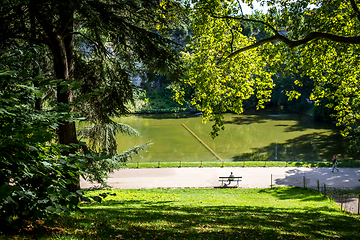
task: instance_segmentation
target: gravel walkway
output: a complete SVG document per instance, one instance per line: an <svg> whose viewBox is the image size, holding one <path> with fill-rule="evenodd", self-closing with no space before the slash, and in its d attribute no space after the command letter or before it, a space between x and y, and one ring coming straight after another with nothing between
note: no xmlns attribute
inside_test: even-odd
<svg viewBox="0 0 360 240"><path fill-rule="evenodd" d="M112 188L127 189L154 188L183 188L188 187L192 188L201 187L216 187L220 186L219 177L229 176L231 171L236 176L242 176L241 188L265 188L273 186L304 186L314 188L318 186L323 187L323 186L340 189L356 189L360 187L360 168L343 168L338 172L331 172L331 168L307 168L303 167L299 168L289 167L285 168L275 167L225 167L223 168L216 167L212 168L175 168L121 169L111 174L107 182ZM86 188L94 187L94 185L82 180L81 187Z"/></svg>

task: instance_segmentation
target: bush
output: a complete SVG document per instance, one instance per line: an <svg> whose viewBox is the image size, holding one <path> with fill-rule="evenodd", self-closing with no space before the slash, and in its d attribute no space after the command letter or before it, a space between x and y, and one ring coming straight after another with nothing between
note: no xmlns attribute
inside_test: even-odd
<svg viewBox="0 0 360 240"><path fill-rule="evenodd" d="M36 96L41 91L31 86L31 82L26 79L27 71L18 72L8 71L0 71L0 83L2 87L0 91L0 184L0 226L9 225L13 228L18 228L27 220L34 221L40 219L50 220L52 216L68 212L77 206L81 192L72 193L67 190L66 185L74 181L79 174L78 162L73 159L61 155L70 146L59 146L53 143L58 125L68 115L63 112L48 112L35 109L34 105Z"/></svg>

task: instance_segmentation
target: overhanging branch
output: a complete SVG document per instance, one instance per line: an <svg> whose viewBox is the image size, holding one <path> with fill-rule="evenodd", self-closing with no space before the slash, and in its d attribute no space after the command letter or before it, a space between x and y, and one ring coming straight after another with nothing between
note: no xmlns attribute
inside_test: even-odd
<svg viewBox="0 0 360 240"><path fill-rule="evenodd" d="M231 58L242 52L244 52L257 47L272 41L278 40L278 38L276 35L271 37L263 39L250 45L239 49L233 52L227 56L227 58Z"/></svg>
<svg viewBox="0 0 360 240"><path fill-rule="evenodd" d="M278 33L271 37L263 39L248 46L239 49L230 54L227 58L231 58L240 53L257 47L266 43L271 42L276 40L280 41L284 43L289 47L291 48L299 46L309 42L315 39L322 39L329 40L335 42L349 44L360 44L360 36L350 37L334 35L334 34L318 32L311 32L302 39L298 40L292 40Z"/></svg>
<svg viewBox="0 0 360 240"><path fill-rule="evenodd" d="M241 21L245 21L250 22L259 23L269 28L276 35L261 40L250 45L239 49L233 52L226 57L231 58L242 52L249 50L270 42L276 41L280 41L284 43L291 48L299 46L309 42L315 39L322 39L331 41L339 43L352 44L360 44L360 36L349 37L345 36L341 36L329 33L319 32L312 32L307 35L303 38L298 40L292 40L283 35L280 34L273 26L266 22L261 20L251 19L246 18L242 17L230 16L217 16L210 11L212 17L220 19L231 19ZM356 4L354 0L350 0L353 9L360 22L360 11Z"/></svg>

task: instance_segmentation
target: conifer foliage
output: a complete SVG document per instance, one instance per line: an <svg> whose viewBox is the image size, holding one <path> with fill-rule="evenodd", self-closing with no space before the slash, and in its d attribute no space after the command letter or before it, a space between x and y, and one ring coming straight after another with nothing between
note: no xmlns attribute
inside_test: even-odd
<svg viewBox="0 0 360 240"><path fill-rule="evenodd" d="M11 100L1 99L1 128L7 130L10 135L14 133L10 123L24 118L22 123L32 125L37 117L42 116L43 120L36 123L42 128L33 127L25 133L21 130L17 136L23 141L17 142L18 147L10 147L9 142L3 142L1 146L9 152L1 155L1 176L3 177L0 188L1 196L11 196L22 188L17 183L22 177L34 174L38 177L43 174L50 178L48 187L40 188L36 185L28 184L32 198L28 199L28 208L35 200L40 204L38 196L45 196L43 203L59 199L71 200L66 194L76 193L79 187L79 176L102 183L107 174L146 146L137 146L122 154L118 154L115 136L118 132L132 135L139 134L127 125L116 123L111 118L127 114L127 104L132 101L134 88L131 83L131 75L136 72L138 66L145 66L157 73L163 73L177 76L179 69L178 58L174 49L175 45L167 36L168 31L179 19L181 6L171 1L145 0L102 0L98 1L86 0L3 0L0 9L0 29L1 69L6 76L1 78L1 86L8 85L7 81L18 76L16 72L28 71L29 80L22 83L24 89L31 88L26 94L30 96L25 103L31 114L22 115L18 110L14 113L7 109ZM17 65L9 65L3 62L15 55L8 52L22 48L43 49L31 60L25 55L17 60ZM0 198L0 217L8 216L8 223L23 208L12 209L12 213L7 215L8 209L2 207L14 201L14 206L18 204L17 199ZM80 117L89 122L90 126L80 130L81 137L90 139L88 147L79 141L74 120ZM30 156L26 170L14 169L9 173L9 167L19 160L15 156L21 153ZM65 203L63 209L55 209L46 205L42 206L50 210L45 214L32 215L36 218L40 218L51 212L60 212L68 208ZM28 136L41 136L36 130L41 130L46 138L30 138L36 142L32 144L26 143ZM56 179L62 185L49 194L49 188ZM51 158L50 146L55 147L52 143L57 143L56 154ZM15 94L20 94L21 89L12 84L11 89L17 89ZM42 111L32 115L31 108ZM6 95L16 104L22 104L15 99ZM20 178L10 180L13 175ZM33 205L41 209L42 205ZM49 60L46 64L41 59ZM62 191L65 185L67 192ZM14 189L13 185L21 188Z"/></svg>
<svg viewBox="0 0 360 240"><path fill-rule="evenodd" d="M117 155L115 136L116 132L131 133L134 132L124 125L115 124L110 117L119 116L127 113L126 104L132 100L133 87L129 77L135 72L138 65L144 65L156 72L174 74L178 69L178 59L173 49L174 45L166 36L167 30L177 22L179 13L175 14L174 8L180 7L173 2L152 0L140 1L95 1L77 0L73 1L31 0L16 1L4 0L0 10L1 33L0 42L9 47L16 47L20 44L37 45L44 46L50 53L54 72L53 77L61 80L53 87L56 91L56 103L61 104L73 104L70 110L78 110L92 126L81 131L83 137L97 137L91 140L92 150L100 150L111 156ZM78 139L74 121L64 121L58 128L58 139L60 144L78 143ZM75 100L79 100L82 104L74 105ZM136 148L134 152L140 150Z"/></svg>

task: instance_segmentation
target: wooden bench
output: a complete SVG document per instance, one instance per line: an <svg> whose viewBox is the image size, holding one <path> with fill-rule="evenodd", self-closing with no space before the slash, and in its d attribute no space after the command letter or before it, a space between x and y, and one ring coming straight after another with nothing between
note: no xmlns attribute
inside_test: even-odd
<svg viewBox="0 0 360 240"><path fill-rule="evenodd" d="M231 178L230 183L233 182L237 182L237 186L239 186L239 182L242 181L241 177L219 177L219 181L221 182L221 186L225 185L224 184L224 182L229 182L229 179Z"/></svg>

